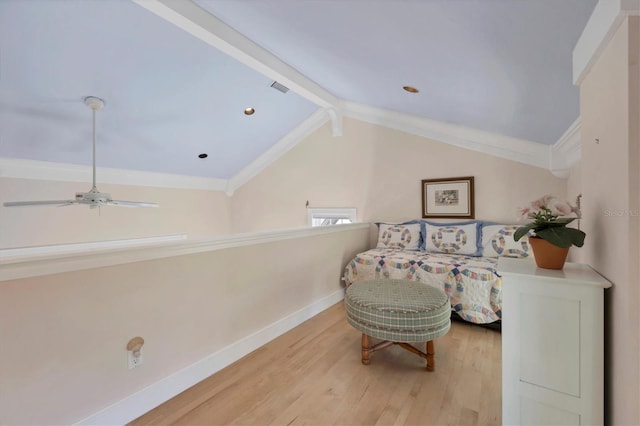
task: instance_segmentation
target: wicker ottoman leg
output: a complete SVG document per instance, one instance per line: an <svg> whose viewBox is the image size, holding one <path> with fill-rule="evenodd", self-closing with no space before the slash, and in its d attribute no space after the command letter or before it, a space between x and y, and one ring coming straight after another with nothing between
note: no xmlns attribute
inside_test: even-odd
<svg viewBox="0 0 640 426"><path fill-rule="evenodd" d="M429 340L426 344L426 348L427 358L426 356L427 365L426 367L427 371L434 371L435 369L435 355L434 342Z"/></svg>
<svg viewBox="0 0 640 426"><path fill-rule="evenodd" d="M371 364L370 363L369 354L369 337L365 334L363 332L362 336L361 345L362 348L361 357L362 364L367 365Z"/></svg>

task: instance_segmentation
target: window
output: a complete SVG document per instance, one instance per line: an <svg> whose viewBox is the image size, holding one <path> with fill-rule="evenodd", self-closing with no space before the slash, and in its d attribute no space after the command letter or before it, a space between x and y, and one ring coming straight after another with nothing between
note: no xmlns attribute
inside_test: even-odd
<svg viewBox="0 0 640 426"><path fill-rule="evenodd" d="M308 225L313 227L320 226L325 226L343 224L356 223L356 208L308 208Z"/></svg>

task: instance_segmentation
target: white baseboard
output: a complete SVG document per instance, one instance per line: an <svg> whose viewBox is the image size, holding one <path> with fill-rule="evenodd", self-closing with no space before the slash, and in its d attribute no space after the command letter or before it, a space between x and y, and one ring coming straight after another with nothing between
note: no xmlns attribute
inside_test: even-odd
<svg viewBox="0 0 640 426"><path fill-rule="evenodd" d="M343 299L345 290L338 290L244 338L171 375L76 423L80 425L123 425L135 419L220 370L328 308Z"/></svg>

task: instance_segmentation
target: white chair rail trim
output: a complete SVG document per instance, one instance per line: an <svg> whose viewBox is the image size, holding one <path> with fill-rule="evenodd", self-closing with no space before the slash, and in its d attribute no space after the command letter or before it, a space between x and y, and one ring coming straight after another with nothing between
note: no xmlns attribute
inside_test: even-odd
<svg viewBox="0 0 640 426"><path fill-rule="evenodd" d="M170 235L154 237L128 239L66 244L51 245L28 247L0 249L0 265L13 259L22 260L30 259L35 261L35 258L43 256L62 255L67 255L75 253L85 253L90 251L94 252L102 250L110 250L122 248L141 246L147 247L151 245L182 241L187 240L187 234Z"/></svg>
<svg viewBox="0 0 640 426"><path fill-rule="evenodd" d="M36 258L32 256L14 256L10 259L4 260L0 256L0 282L38 276L82 270L192 254L237 247L260 244L291 239L350 231L360 229L369 228L369 223L358 223L321 227L308 227L239 234L222 236L204 240L196 240L152 246L147 245L115 249L94 253L60 252L47 256L40 256Z"/></svg>

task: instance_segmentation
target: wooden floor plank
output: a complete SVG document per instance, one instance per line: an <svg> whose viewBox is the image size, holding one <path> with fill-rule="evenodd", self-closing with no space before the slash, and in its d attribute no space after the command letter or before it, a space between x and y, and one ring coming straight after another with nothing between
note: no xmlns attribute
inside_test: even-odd
<svg viewBox="0 0 640 426"><path fill-rule="evenodd" d="M330 425L439 425L443 424L500 425L501 418L501 337L499 332L455 321L448 334L436 340L436 371L427 373L423 359L395 345L371 355L371 364L365 367L360 360L360 333L346 322L343 304L339 303L163 404L130 424L135 425Z"/></svg>

